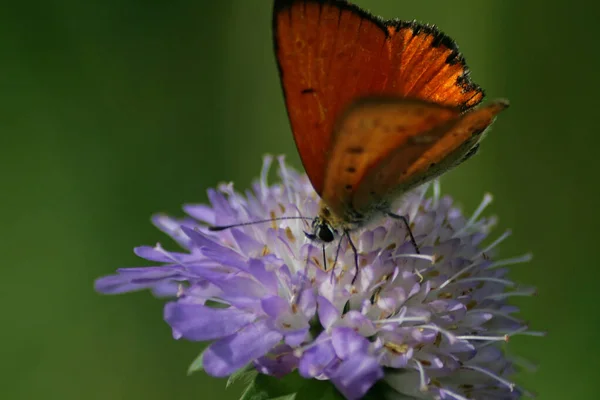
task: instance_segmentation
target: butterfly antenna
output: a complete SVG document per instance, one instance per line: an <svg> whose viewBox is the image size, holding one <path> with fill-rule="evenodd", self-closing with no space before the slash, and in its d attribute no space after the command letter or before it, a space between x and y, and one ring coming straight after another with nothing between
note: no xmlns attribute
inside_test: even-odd
<svg viewBox="0 0 600 400"><path fill-rule="evenodd" d="M207 228L211 231L221 231L226 230L232 228L245 226L263 223L284 220L290 220L299 219L308 220L312 220L312 218L298 216L294 217L290 216L288 217L279 217L261 220L247 222L234 224L230 225L214 226L210 226Z"/></svg>
<svg viewBox="0 0 600 400"><path fill-rule="evenodd" d="M386 214L393 219L401 220L404 224L408 232L411 243L414 247L417 254L421 254L409 224L408 219L404 216L399 215L389 212Z"/></svg>

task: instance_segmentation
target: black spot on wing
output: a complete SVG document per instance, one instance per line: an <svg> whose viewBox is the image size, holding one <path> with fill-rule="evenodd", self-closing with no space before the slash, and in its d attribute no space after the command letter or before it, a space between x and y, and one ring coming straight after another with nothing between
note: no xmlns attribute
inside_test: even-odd
<svg viewBox="0 0 600 400"><path fill-rule="evenodd" d="M364 152L364 148L361 146L355 146L353 147L348 147L346 150L347 153L352 154L361 154Z"/></svg>

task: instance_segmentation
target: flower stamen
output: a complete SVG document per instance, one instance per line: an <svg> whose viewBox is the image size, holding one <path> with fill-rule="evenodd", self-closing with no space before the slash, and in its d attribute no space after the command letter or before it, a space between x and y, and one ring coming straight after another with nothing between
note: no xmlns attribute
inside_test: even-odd
<svg viewBox="0 0 600 400"><path fill-rule="evenodd" d="M464 365L460 368L467 369L468 369L479 372L486 375L490 377L509 388L510 391L513 392L515 387L516 387L516 384L505 379L490 371L480 367L472 365Z"/></svg>
<svg viewBox="0 0 600 400"><path fill-rule="evenodd" d="M415 359L413 360L417 367L419 374L420 383L420 387L419 388L421 392L427 392L429 389L424 368L421 362Z"/></svg>
<svg viewBox="0 0 600 400"><path fill-rule="evenodd" d="M454 235L454 237L461 235L469 230L479 218L482 213L493 200L493 196L489 193L486 193L483 199L477 208L469 219L462 228L457 231Z"/></svg>
<svg viewBox="0 0 600 400"><path fill-rule="evenodd" d="M503 241L507 238L512 234L512 230L506 230L506 231L486 248L480 251L479 255L481 256L484 254L489 252L496 247Z"/></svg>
<svg viewBox="0 0 600 400"><path fill-rule="evenodd" d="M526 254L519 256L511 258L495 261L485 268L487 270L496 268L502 266L510 265L514 265L522 263L526 263L532 260L533 256L531 253L526 253Z"/></svg>

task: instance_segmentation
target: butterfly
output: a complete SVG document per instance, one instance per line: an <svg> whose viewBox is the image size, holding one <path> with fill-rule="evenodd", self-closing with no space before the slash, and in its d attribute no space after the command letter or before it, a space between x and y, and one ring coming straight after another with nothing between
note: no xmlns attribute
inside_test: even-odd
<svg viewBox="0 0 600 400"><path fill-rule="evenodd" d="M344 0L274 0L272 25L274 49L287 110L295 142L303 165L310 181L321 200L320 210L306 235L309 239L326 243L333 242L339 233L346 237L354 253L355 265L358 270L358 252L348 234L383 214L402 221L417 254L419 249L406 216L397 215L391 211L392 203L410 190L437 177L475 154L487 128L493 123L497 114L509 106L507 100L496 100L485 106L478 106L484 97L484 91L470 79L468 68L454 41L435 27L414 21L384 20ZM282 219L307 218L303 217L282 217L272 219L208 228L212 231Z"/></svg>
<svg viewBox="0 0 600 400"><path fill-rule="evenodd" d="M484 91L471 81L468 68L454 41L435 27L411 21L383 20L344 0L275 0L273 10L273 40L280 78L293 135L304 168L321 201L319 214L313 221L309 238L326 242L332 242L340 229L349 239L348 232L363 226L378 215L384 214L404 221L414 247L418 250L406 217L393 214L390 208L393 201L415 187L433 179L472 156L477 150L484 133L498 114L509 105L506 100L497 100L476 109L484 97Z"/></svg>

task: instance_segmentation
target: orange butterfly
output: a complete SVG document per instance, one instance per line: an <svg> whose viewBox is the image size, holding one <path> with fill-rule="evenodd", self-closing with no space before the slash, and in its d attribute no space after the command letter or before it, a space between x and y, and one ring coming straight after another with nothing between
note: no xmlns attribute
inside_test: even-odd
<svg viewBox="0 0 600 400"><path fill-rule="evenodd" d="M404 221L417 251L417 247L405 217L389 212L392 201L411 189L438 176L476 153L479 141L498 113L509 105L505 100L498 100L474 110L484 97L483 89L471 82L466 64L453 40L432 26L397 20L383 20L343 0L275 0L273 14L274 45L287 109L294 137L303 165L314 188L322 200L319 215L314 220L309 238L332 242L338 229L348 236L348 232L365 224L378 214L386 214Z"/></svg>

